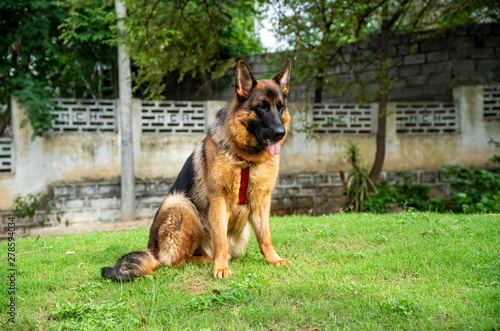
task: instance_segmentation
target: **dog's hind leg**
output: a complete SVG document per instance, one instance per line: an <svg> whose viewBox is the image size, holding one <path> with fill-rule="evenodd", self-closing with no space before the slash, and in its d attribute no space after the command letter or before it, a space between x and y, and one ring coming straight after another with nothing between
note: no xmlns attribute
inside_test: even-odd
<svg viewBox="0 0 500 331"><path fill-rule="evenodd" d="M193 255L198 248L203 245L206 236L198 213L193 203L181 193L173 193L166 197L159 210L150 231L150 237L148 245L148 249L159 262L160 265L180 265L194 260Z"/></svg>

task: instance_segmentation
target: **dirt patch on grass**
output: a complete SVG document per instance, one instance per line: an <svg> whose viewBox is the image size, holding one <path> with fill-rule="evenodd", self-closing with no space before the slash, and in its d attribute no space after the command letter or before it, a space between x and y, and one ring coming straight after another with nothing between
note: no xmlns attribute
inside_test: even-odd
<svg viewBox="0 0 500 331"><path fill-rule="evenodd" d="M191 285L187 287L188 291L193 292L203 292L207 290L207 287L205 285L201 284L194 284L196 285Z"/></svg>

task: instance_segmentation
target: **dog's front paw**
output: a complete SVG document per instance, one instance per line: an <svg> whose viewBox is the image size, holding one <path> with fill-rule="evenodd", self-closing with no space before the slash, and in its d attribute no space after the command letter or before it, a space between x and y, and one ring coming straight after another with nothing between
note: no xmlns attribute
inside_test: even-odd
<svg viewBox="0 0 500 331"><path fill-rule="evenodd" d="M232 273L229 267L214 267L212 271L212 276L215 278L223 278L232 275Z"/></svg>
<svg viewBox="0 0 500 331"><path fill-rule="evenodd" d="M290 266L290 261L286 259L278 259L274 260L268 260L267 262L275 266L282 265Z"/></svg>

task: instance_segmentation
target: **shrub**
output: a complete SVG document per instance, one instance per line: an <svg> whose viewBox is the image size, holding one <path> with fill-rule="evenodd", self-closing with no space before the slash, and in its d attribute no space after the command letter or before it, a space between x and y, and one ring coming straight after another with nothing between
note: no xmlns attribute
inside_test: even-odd
<svg viewBox="0 0 500 331"><path fill-rule="evenodd" d="M62 322L60 329L77 330L89 330L110 329L123 327L123 321L120 317L123 313L125 309L125 302L121 301L117 302L113 301L106 301L99 303L90 302L86 303L71 303L63 304L57 303L56 309L52 311L50 318L54 320ZM136 326L141 324L139 320L136 319L133 321Z"/></svg>
<svg viewBox="0 0 500 331"><path fill-rule="evenodd" d="M414 208L418 210L424 210L428 208L430 200L429 196L429 192L430 188L428 186L413 184L411 180L411 172L398 172L397 176L401 178L402 182L398 180L394 186L396 195L396 202L402 207L410 207Z"/></svg>
<svg viewBox="0 0 500 331"><path fill-rule="evenodd" d="M391 211L391 207L395 202L395 195L388 181L380 181L376 186L375 191L371 193L368 199L363 202L366 212L367 211L378 213L387 213Z"/></svg>
<svg viewBox="0 0 500 331"><path fill-rule="evenodd" d="M13 213L16 217L21 218L27 217L33 220L36 213L39 217L39 223L42 227L46 223L52 220L59 222L60 223L65 212L61 210L55 211L55 203L54 199L42 193L31 193L26 196L17 196L14 200L14 204ZM67 221L65 225L69 225Z"/></svg>
<svg viewBox="0 0 500 331"><path fill-rule="evenodd" d="M451 198L449 204L449 210L454 212L471 213L487 212L492 213L500 212L500 174L498 173L475 167L464 167L455 165L453 166L447 166L443 167L443 171L446 175L444 181L450 183Z"/></svg>
<svg viewBox="0 0 500 331"><path fill-rule="evenodd" d="M374 191L367 200L364 201L364 205L367 211L382 213L386 213L391 211L395 208L408 208L410 207L419 210L425 210L429 208L430 203L429 192L430 188L422 185L413 184L411 180L411 172L397 172L396 175L399 179L396 181L395 185L391 187L387 181L382 181L378 183Z"/></svg>
<svg viewBox="0 0 500 331"><path fill-rule="evenodd" d="M348 162L352 165L352 169L348 177L346 187L346 193L348 197L350 206L352 207L353 211L363 211L363 202L374 188L374 184L370 178L368 172L364 167L360 165L359 148L353 142L349 142L347 153Z"/></svg>
<svg viewBox="0 0 500 331"><path fill-rule="evenodd" d="M409 172L397 172L399 178L393 187L386 181L382 181L376 185L375 191L363 203L366 211L381 213L391 212L396 208L406 208L410 207L416 210L431 210L441 212L472 213L500 213L500 173L475 167L464 167L455 165L453 166L444 166L442 171L445 175L443 181L450 184L450 198L444 198L439 196L430 199L428 195L430 188L426 186L413 184L411 181Z"/></svg>

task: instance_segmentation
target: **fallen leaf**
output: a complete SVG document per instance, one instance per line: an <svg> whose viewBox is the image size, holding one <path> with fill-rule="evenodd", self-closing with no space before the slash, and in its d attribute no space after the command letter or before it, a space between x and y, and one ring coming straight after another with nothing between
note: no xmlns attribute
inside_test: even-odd
<svg viewBox="0 0 500 331"><path fill-rule="evenodd" d="M76 252L71 251L67 251L66 254L73 254Z"/></svg>
<svg viewBox="0 0 500 331"><path fill-rule="evenodd" d="M220 291L216 289L214 289L213 288L212 293L219 295L220 293Z"/></svg>

